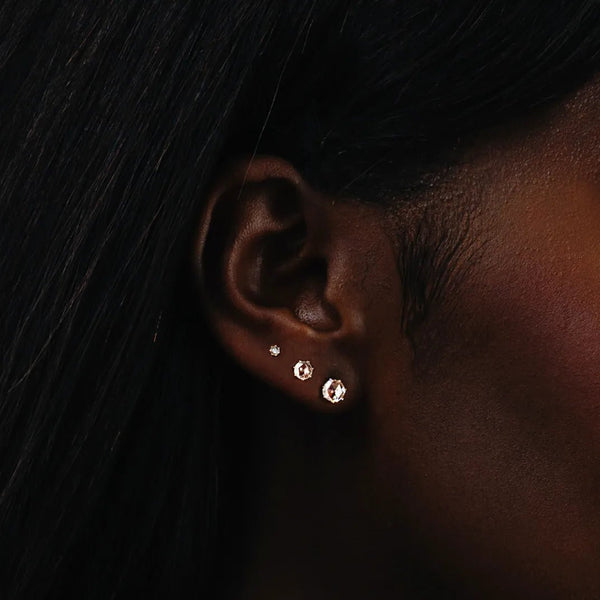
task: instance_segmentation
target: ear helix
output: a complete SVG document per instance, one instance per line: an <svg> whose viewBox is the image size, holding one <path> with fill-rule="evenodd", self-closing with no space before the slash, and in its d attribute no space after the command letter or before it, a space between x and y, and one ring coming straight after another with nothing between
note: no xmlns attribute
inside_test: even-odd
<svg viewBox="0 0 600 600"><path fill-rule="evenodd" d="M322 386L321 390L321 394L324 399L329 402L335 404L344 400L347 389L340 379L329 378ZM309 360L298 360L293 367L293 373L296 378L302 381L306 381L313 376L314 368ZM280 355L281 350L279 346L275 344L270 346L269 352L271 356L276 357Z"/></svg>

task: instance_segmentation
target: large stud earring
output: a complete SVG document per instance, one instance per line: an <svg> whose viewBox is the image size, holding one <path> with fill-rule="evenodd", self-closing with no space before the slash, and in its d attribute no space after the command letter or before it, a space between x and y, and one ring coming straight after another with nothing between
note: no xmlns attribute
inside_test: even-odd
<svg viewBox="0 0 600 600"><path fill-rule="evenodd" d="M341 380L337 379L330 378L322 385L322 395L324 399L331 403L337 403L343 400L347 391L345 386Z"/></svg>
<svg viewBox="0 0 600 600"><path fill-rule="evenodd" d="M300 360L294 365L293 370L294 376L300 380L304 381L312 377L314 369L310 361L304 360Z"/></svg>

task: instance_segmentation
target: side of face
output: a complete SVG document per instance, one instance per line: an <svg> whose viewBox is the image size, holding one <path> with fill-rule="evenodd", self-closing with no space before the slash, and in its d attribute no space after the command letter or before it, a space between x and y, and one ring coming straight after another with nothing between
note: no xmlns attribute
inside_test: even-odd
<svg viewBox="0 0 600 600"><path fill-rule="evenodd" d="M383 482L397 482L388 514L399 507L398 519L414 524L414 534L445 572L459 578L456 588L476 595L485 589L486 597L596 597L600 596L600 289L600 97L574 98L544 131L478 149L478 155L439 195L467 195L470 219L463 252L457 252L449 284L416 335L416 358L423 361L416 377L402 373L371 394L382 401L372 422L378 444L373 463ZM384 375L373 374L372 381L380 381Z"/></svg>
<svg viewBox="0 0 600 600"><path fill-rule="evenodd" d="M324 196L309 187L290 164L271 156L238 161L217 178L200 224L195 254L203 306L219 340L238 364L278 393L281 407L291 402L331 419L356 410L362 425L346 431L348 450L312 451L314 430L305 434L302 465L317 463L329 475L319 492L323 498L334 486L363 491L368 498L344 498L378 533L364 538L370 553L389 557L379 565L393 565L395 556L407 557L407 547L461 597L600 598L600 174L600 87L588 86L556 110L544 128L514 133L482 144L440 183L423 205L422 215L433 215L428 236L410 273L435 292L421 320L407 333L406 230L418 223L417 212L389 211ZM319 389L330 375L343 379L349 396L337 406L324 402ZM316 367L312 380L302 382L291 376L291 364L308 356ZM281 343L281 354L275 361L266 350L274 341ZM295 508L301 521L301 502Z"/></svg>

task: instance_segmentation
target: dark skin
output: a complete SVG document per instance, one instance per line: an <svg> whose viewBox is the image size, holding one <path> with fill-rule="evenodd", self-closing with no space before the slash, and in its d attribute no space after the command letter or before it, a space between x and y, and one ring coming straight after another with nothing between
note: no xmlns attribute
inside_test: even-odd
<svg viewBox="0 0 600 600"><path fill-rule="evenodd" d="M212 189L197 235L196 262L204 306L220 341L237 362L273 391L251 400L258 425L247 458L253 484L244 497L248 525L241 568L231 564L232 576L239 572L239 599L420 598L600 598L600 225L600 87L596 79L558 106L538 124L492 135L471 147L459 166L439 176L433 190L411 203L412 209L386 209L324 195L311 188L288 162L272 155L243 158L224 168ZM449 231L465 233L451 263L452 275L424 319L408 333L403 324L403 281L398 267L404 234L426 211L441 215ZM320 386L330 375L342 378L348 390L345 401L332 406L321 397ZM308 381L295 380L291 367L299 359L310 359L316 370ZM209 267L203 253L211 230L222 243L213 242ZM282 346L277 359L267 352L273 342Z"/></svg>

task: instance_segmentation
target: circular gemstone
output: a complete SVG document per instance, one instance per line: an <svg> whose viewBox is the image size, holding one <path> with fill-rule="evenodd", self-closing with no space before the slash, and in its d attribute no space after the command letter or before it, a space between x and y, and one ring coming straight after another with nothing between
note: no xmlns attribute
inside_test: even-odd
<svg viewBox="0 0 600 600"><path fill-rule="evenodd" d="M332 403L337 403L343 400L346 392L346 388L341 380L331 378L326 381L322 387L322 394L324 399Z"/></svg>
<svg viewBox="0 0 600 600"><path fill-rule="evenodd" d="M275 357L279 356L280 352L281 351L279 346L277 345L272 345L269 350L270 354Z"/></svg>
<svg viewBox="0 0 600 600"><path fill-rule="evenodd" d="M308 379L312 377L313 371L313 367L309 361L304 360L300 360L294 365L293 370L295 377L303 381Z"/></svg>

